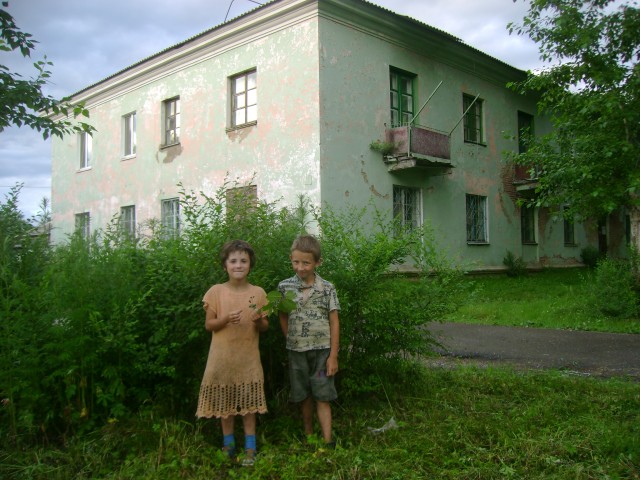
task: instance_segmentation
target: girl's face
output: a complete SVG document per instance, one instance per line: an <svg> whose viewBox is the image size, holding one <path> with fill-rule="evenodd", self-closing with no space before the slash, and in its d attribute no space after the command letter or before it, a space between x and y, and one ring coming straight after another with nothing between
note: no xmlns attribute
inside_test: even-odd
<svg viewBox="0 0 640 480"><path fill-rule="evenodd" d="M235 251L230 253L225 262L225 268L229 277L229 280L242 280L246 278L250 271L250 258L248 253L244 251Z"/></svg>

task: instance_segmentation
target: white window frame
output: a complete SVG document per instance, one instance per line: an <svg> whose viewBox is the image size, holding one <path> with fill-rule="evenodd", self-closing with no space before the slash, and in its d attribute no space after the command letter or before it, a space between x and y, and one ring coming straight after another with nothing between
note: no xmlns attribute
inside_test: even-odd
<svg viewBox="0 0 640 480"><path fill-rule="evenodd" d="M136 216L135 205L130 205L126 206L122 206L120 209L119 225L122 233L130 238L135 238L136 234Z"/></svg>
<svg viewBox="0 0 640 480"><path fill-rule="evenodd" d="M123 132L122 130L123 148L123 157L128 158L135 156L137 147L136 127L137 119L136 113L135 111L122 116L122 124Z"/></svg>
<svg viewBox="0 0 640 480"><path fill-rule="evenodd" d="M163 101L163 132L162 130L163 138L163 146L168 146L175 145L180 143L180 97L175 97Z"/></svg>
<svg viewBox="0 0 640 480"><path fill-rule="evenodd" d="M468 244L489 244L489 227L487 203L487 197L482 195L466 194L465 198L466 202L466 239Z"/></svg>
<svg viewBox="0 0 640 480"><path fill-rule="evenodd" d="M92 164L93 151L92 142L92 137L89 133L85 132L81 132L78 137L79 149L79 169L83 170L91 168Z"/></svg>
<svg viewBox="0 0 640 480"><path fill-rule="evenodd" d="M399 219L400 228L407 228L411 230L418 228L422 225L422 192L419 188L397 185L393 185L393 219Z"/></svg>
<svg viewBox="0 0 640 480"><path fill-rule="evenodd" d="M179 198L172 198L161 200L161 222L163 233L169 237L175 237L179 235L180 231L180 207Z"/></svg>
<svg viewBox="0 0 640 480"><path fill-rule="evenodd" d="M230 125L232 129L247 126L255 125L258 119L257 92L257 69L252 69L229 78L230 92Z"/></svg>
<svg viewBox="0 0 640 480"><path fill-rule="evenodd" d="M90 225L91 221L89 212L84 212L75 214L75 231L80 234L81 238L87 241L90 237Z"/></svg>

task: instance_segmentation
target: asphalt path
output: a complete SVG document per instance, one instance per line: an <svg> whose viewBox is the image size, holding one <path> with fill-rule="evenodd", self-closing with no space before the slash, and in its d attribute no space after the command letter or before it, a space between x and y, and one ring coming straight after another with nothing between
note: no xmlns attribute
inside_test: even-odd
<svg viewBox="0 0 640 480"><path fill-rule="evenodd" d="M492 326L457 323L441 323L435 322L428 325L429 330L441 346L438 350L442 362L474 363L486 366L494 364L509 364L520 368L541 369L556 369L579 375L606 377L625 377L640 381L640 334L622 334L519 327Z"/></svg>

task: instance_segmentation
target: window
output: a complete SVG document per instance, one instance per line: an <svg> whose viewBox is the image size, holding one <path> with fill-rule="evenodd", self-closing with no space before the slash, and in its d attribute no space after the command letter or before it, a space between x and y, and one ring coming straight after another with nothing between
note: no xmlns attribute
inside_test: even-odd
<svg viewBox="0 0 640 480"><path fill-rule="evenodd" d="M575 237L574 218L567 219L569 218L564 218L564 242L565 246L575 246Z"/></svg>
<svg viewBox="0 0 640 480"><path fill-rule="evenodd" d="M567 246L575 246L575 235L574 222L569 219L564 219L564 244Z"/></svg>
<svg viewBox="0 0 640 480"><path fill-rule="evenodd" d="M487 197L483 196L467 194L466 197L466 222L467 242L472 243L488 243L488 235L487 212L486 203L487 205Z"/></svg>
<svg viewBox="0 0 640 480"><path fill-rule="evenodd" d="M399 126L408 125L414 116L414 83L415 75L391 69L390 72L390 105L391 127L395 127Z"/></svg>
<svg viewBox="0 0 640 480"><path fill-rule="evenodd" d="M245 213L255 208L258 202L257 185L248 185L246 186L231 188L226 190L226 203L227 213L235 215Z"/></svg>
<svg viewBox="0 0 640 480"><path fill-rule="evenodd" d="M231 127L237 127L253 123L257 121L257 72L254 70L231 78Z"/></svg>
<svg viewBox="0 0 640 480"><path fill-rule="evenodd" d="M77 214L75 216L75 229L76 233L80 235L80 237L86 240L90 239L90 215L88 211L83 213Z"/></svg>
<svg viewBox="0 0 640 480"><path fill-rule="evenodd" d="M463 121L464 129L464 141L473 143L482 144L483 142L483 100L467 94L463 94L463 107L464 117Z"/></svg>
<svg viewBox="0 0 640 480"><path fill-rule="evenodd" d="M129 238L135 238L136 222L135 205L121 207L120 212L119 224L122 233Z"/></svg>
<svg viewBox="0 0 640 480"><path fill-rule="evenodd" d="M123 156L127 157L132 156L136 154L136 113L134 112L123 116Z"/></svg>
<svg viewBox="0 0 640 480"><path fill-rule="evenodd" d="M522 154L527 152L529 143L534 134L533 116L529 114L522 112L518 111L518 153Z"/></svg>
<svg viewBox="0 0 640 480"><path fill-rule="evenodd" d="M521 208L521 228L522 244L535 244L536 242L535 210L535 207L529 207L524 204Z"/></svg>
<svg viewBox="0 0 640 480"><path fill-rule="evenodd" d="M91 166L92 156L92 136L85 132L79 134L80 156L80 162L79 169L86 169Z"/></svg>
<svg viewBox="0 0 640 480"><path fill-rule="evenodd" d="M399 186L393 186L393 217L398 221L401 228L412 229L419 227L421 224L421 197L419 189Z"/></svg>
<svg viewBox="0 0 640 480"><path fill-rule="evenodd" d="M161 223L164 235L168 237L174 237L178 235L180 230L179 203L179 199L177 198L162 200L161 205Z"/></svg>
<svg viewBox="0 0 640 480"><path fill-rule="evenodd" d="M167 100L163 104L164 110L163 116L164 122L164 145L166 146L179 143L180 139L180 99L178 98Z"/></svg>

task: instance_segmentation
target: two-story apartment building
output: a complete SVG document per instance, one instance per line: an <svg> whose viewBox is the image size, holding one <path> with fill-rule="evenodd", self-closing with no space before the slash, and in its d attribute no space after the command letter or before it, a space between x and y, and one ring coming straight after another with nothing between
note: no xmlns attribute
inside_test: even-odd
<svg viewBox="0 0 640 480"><path fill-rule="evenodd" d="M507 250L535 265L569 265L579 263L581 247L598 244L598 234L605 235L610 248L619 248L624 242L621 219L611 219L598 229L553 217L547 209L520 208L518 196L534 194L535 183L529 172L506 163L505 152L521 149L523 132L543 133L550 125L536 114L535 98L521 97L508 89L505 83L523 78L525 73L477 50L446 33L363 0L275 0L143 60L73 95L73 100L86 102L96 134L53 140L52 177L53 237L58 242L79 227L87 232L104 226L117 214L128 230L155 218L168 227L180 228L179 185L210 195L228 180L250 184L251 193L265 200L294 205L302 193L314 204L339 207L374 202L380 210L416 225L429 220L449 251L475 269L501 268Z"/></svg>

